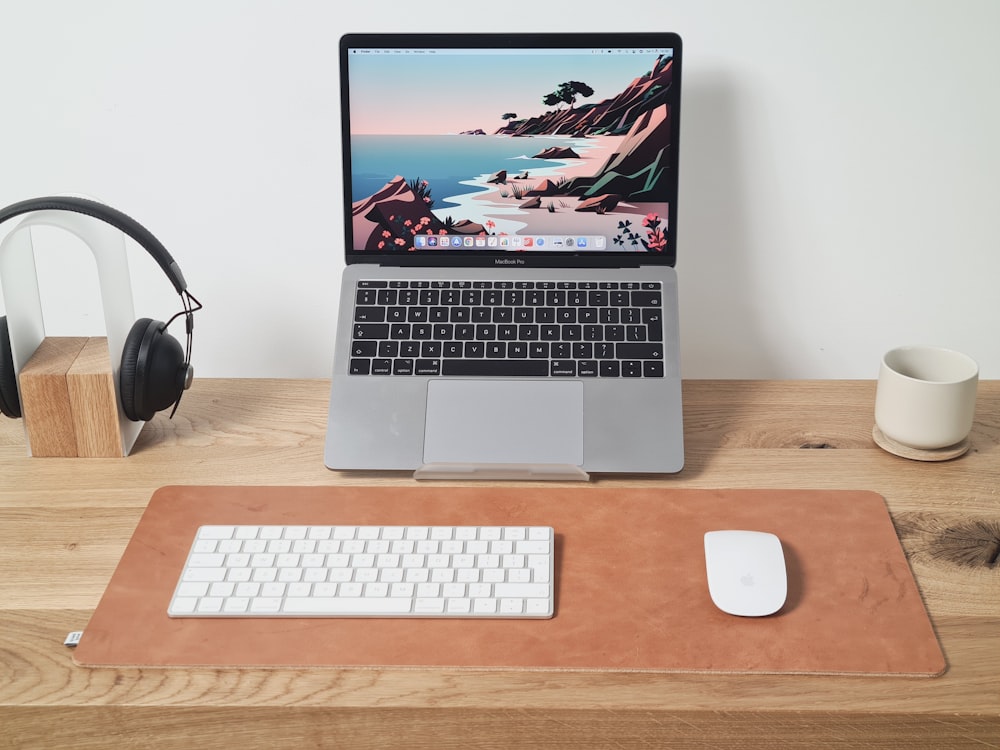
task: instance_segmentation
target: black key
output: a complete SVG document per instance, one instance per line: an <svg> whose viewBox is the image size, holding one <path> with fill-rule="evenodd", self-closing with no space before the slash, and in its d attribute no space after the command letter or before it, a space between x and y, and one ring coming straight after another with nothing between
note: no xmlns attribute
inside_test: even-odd
<svg viewBox="0 0 1000 750"><path fill-rule="evenodd" d="M414 289L407 289L399 291L398 295L398 305L411 306L417 304L419 296L418 290Z"/></svg>
<svg viewBox="0 0 1000 750"><path fill-rule="evenodd" d="M351 353L352 357L368 357L368 358L376 356L377 350L377 342L373 340L369 341L356 341L352 342Z"/></svg>
<svg viewBox="0 0 1000 750"><path fill-rule="evenodd" d="M625 331L624 326L620 325L605 325L605 339L609 341L624 341Z"/></svg>
<svg viewBox="0 0 1000 750"><path fill-rule="evenodd" d="M497 330L497 326L493 324L482 324L476 326L476 334L475 338L482 341L488 341L496 339Z"/></svg>
<svg viewBox="0 0 1000 750"><path fill-rule="evenodd" d="M441 364L439 359L416 359L414 374L428 376L436 376L440 375Z"/></svg>
<svg viewBox="0 0 1000 750"><path fill-rule="evenodd" d="M642 362L635 360L626 360L621 363L622 366L621 371L623 377L641 377L642 373Z"/></svg>
<svg viewBox="0 0 1000 750"><path fill-rule="evenodd" d="M582 338L582 326L578 325L562 325L562 338L566 341L580 341Z"/></svg>
<svg viewBox="0 0 1000 750"><path fill-rule="evenodd" d="M440 358L442 353L442 345L440 341L423 341L421 344L420 356L423 358Z"/></svg>
<svg viewBox="0 0 1000 750"><path fill-rule="evenodd" d="M360 288L370 289L384 288L388 286L388 282L381 280L361 280L357 282L357 287Z"/></svg>
<svg viewBox="0 0 1000 750"><path fill-rule="evenodd" d="M603 307L608 305L608 291L592 291L588 293L588 304L595 307Z"/></svg>
<svg viewBox="0 0 1000 750"><path fill-rule="evenodd" d="M449 341L442 344L442 352L444 358L458 358L462 357L464 348L461 342Z"/></svg>
<svg viewBox="0 0 1000 750"><path fill-rule="evenodd" d="M485 307L475 307L471 309L471 321L474 323L488 323L492 320L491 308Z"/></svg>
<svg viewBox="0 0 1000 750"><path fill-rule="evenodd" d="M662 312L658 309L643 309L643 321L647 327L647 336L649 341L662 341L663 335Z"/></svg>
<svg viewBox="0 0 1000 750"><path fill-rule="evenodd" d="M625 291L612 291L609 296L610 304L617 307L624 307L630 304L629 292Z"/></svg>
<svg viewBox="0 0 1000 750"><path fill-rule="evenodd" d="M529 346L529 356L532 358L541 358L548 359L550 346L547 342L532 342Z"/></svg>
<svg viewBox="0 0 1000 750"><path fill-rule="evenodd" d="M486 358L503 359L506 355L506 342L497 342L495 341L486 343Z"/></svg>
<svg viewBox="0 0 1000 750"><path fill-rule="evenodd" d="M664 377L664 367L662 361L643 361L643 373L644 377Z"/></svg>
<svg viewBox="0 0 1000 750"><path fill-rule="evenodd" d="M384 339L389 337L389 325L384 323L372 323L368 324L362 323L358 323L354 325L353 338L357 340L364 339Z"/></svg>
<svg viewBox="0 0 1000 750"><path fill-rule="evenodd" d="M477 289L473 289L471 290L463 290L461 297L461 305L471 307L482 305L482 291Z"/></svg>
<svg viewBox="0 0 1000 750"><path fill-rule="evenodd" d="M561 290L557 290L553 291L546 292L546 304L553 307L560 307L566 305L566 292Z"/></svg>
<svg viewBox="0 0 1000 750"><path fill-rule="evenodd" d="M513 321L519 324L529 324L534 322L534 311L530 308L522 308L524 307L514 309L514 314Z"/></svg>
<svg viewBox="0 0 1000 750"><path fill-rule="evenodd" d="M412 338L411 337L411 326L407 323L400 324L397 324L390 326L390 338L398 341Z"/></svg>
<svg viewBox="0 0 1000 750"><path fill-rule="evenodd" d="M531 290L525 294L525 304L534 307L545 305L545 293L541 290Z"/></svg>
<svg viewBox="0 0 1000 750"><path fill-rule="evenodd" d="M579 360L589 359L593 358L593 345L589 343L576 343L572 345L573 351L573 358Z"/></svg>
<svg viewBox="0 0 1000 750"><path fill-rule="evenodd" d="M349 373L353 375L366 375L370 374L371 368L371 359L359 359L355 358L350 360Z"/></svg>
<svg viewBox="0 0 1000 750"><path fill-rule="evenodd" d="M542 325L540 331L541 339L547 341L558 341L561 337L561 333L559 325Z"/></svg>
<svg viewBox="0 0 1000 750"><path fill-rule="evenodd" d="M551 360L550 375L556 377L576 377L576 363L572 360Z"/></svg>
<svg viewBox="0 0 1000 750"><path fill-rule="evenodd" d="M380 289L377 294L377 304L386 306L391 305L396 305L398 298L398 291L394 289Z"/></svg>
<svg viewBox="0 0 1000 750"><path fill-rule="evenodd" d="M500 290L488 290L483 293L482 301L483 300L482 304L491 307L501 305L503 300L503 292Z"/></svg>
<svg viewBox="0 0 1000 750"><path fill-rule="evenodd" d="M450 311L450 322L457 323L466 323L471 321L470 307L452 307Z"/></svg>
<svg viewBox="0 0 1000 750"><path fill-rule="evenodd" d="M389 287L399 289L405 288L409 286L409 282L405 280L393 280L389 282Z"/></svg>
<svg viewBox="0 0 1000 750"><path fill-rule="evenodd" d="M558 360L567 360L572 358L572 344L565 342L556 342L551 345L551 358Z"/></svg>
<svg viewBox="0 0 1000 750"><path fill-rule="evenodd" d="M461 291L454 289L441 290L440 300L442 305L451 306L461 304Z"/></svg>
<svg viewBox="0 0 1000 750"><path fill-rule="evenodd" d="M389 307L386 312L386 321L392 323L401 322L405 322L407 318L407 308L403 307L396 306L392 307Z"/></svg>
<svg viewBox="0 0 1000 750"><path fill-rule="evenodd" d="M457 340L467 341L475 338L475 326L469 323L464 323L460 324L455 324L454 337Z"/></svg>
<svg viewBox="0 0 1000 750"><path fill-rule="evenodd" d="M378 356L384 358L393 358L398 356L399 350L399 341L381 341L378 345Z"/></svg>
<svg viewBox="0 0 1000 750"><path fill-rule="evenodd" d="M615 360L602 360L600 363L600 371L599 373L601 377L620 377L620 363Z"/></svg>
<svg viewBox="0 0 1000 750"><path fill-rule="evenodd" d="M414 372L414 361L411 359L396 359L393 363L393 375L412 375Z"/></svg>
<svg viewBox="0 0 1000 750"><path fill-rule="evenodd" d="M626 339L631 342L642 342L646 341L646 326L642 325L628 325L626 328Z"/></svg>
<svg viewBox="0 0 1000 750"><path fill-rule="evenodd" d="M444 341L453 339L454 325L447 323L443 323L433 326L433 335L436 340Z"/></svg>
<svg viewBox="0 0 1000 750"><path fill-rule="evenodd" d="M599 325L585 325L583 328L583 339L586 341L601 341L603 338L603 326Z"/></svg>
<svg viewBox="0 0 1000 750"><path fill-rule="evenodd" d="M633 291L631 294L631 305L638 307L659 307L661 304L661 296L659 292L640 291Z"/></svg>
<svg viewBox="0 0 1000 750"><path fill-rule="evenodd" d="M595 354L595 358L602 360L613 360L615 357L615 347L614 343L602 342L594 345Z"/></svg>
<svg viewBox="0 0 1000 750"><path fill-rule="evenodd" d="M596 308L590 307L579 308L577 312L577 319L579 323L586 324L594 324L599 322L598 311Z"/></svg>
<svg viewBox="0 0 1000 750"><path fill-rule="evenodd" d="M502 324L497 326L497 339L501 340L510 341L514 340L518 338L518 330L516 325L512 324Z"/></svg>
<svg viewBox="0 0 1000 750"><path fill-rule="evenodd" d="M507 351L507 356L512 359L517 358L523 358L527 357L528 344L525 342L513 341L508 344Z"/></svg>
<svg viewBox="0 0 1000 750"><path fill-rule="evenodd" d="M513 309L509 307L494 307L492 313L492 322L497 323L509 323L513 322Z"/></svg>
<svg viewBox="0 0 1000 750"><path fill-rule="evenodd" d="M417 357L420 352L420 343L416 341L405 341L400 343L399 352L399 356L412 359Z"/></svg>
<svg viewBox="0 0 1000 750"><path fill-rule="evenodd" d="M663 356L663 346L658 343L618 343L616 346L616 356L620 359L639 359L662 360Z"/></svg>
<svg viewBox="0 0 1000 750"><path fill-rule="evenodd" d="M620 312L618 308L608 307L600 308L599 315L599 319L602 324L616 324L620 323Z"/></svg>
<svg viewBox="0 0 1000 750"><path fill-rule="evenodd" d="M580 377L596 377L598 374L598 362L593 360L582 360L577 362L577 375Z"/></svg>
<svg viewBox="0 0 1000 750"><path fill-rule="evenodd" d="M568 307L557 309L556 319L558 323L572 324L577 322L576 315L577 309Z"/></svg>
<svg viewBox="0 0 1000 750"><path fill-rule="evenodd" d="M539 326L532 324L530 325L522 325L518 326L518 338L525 341L536 341L539 337Z"/></svg>
<svg viewBox="0 0 1000 750"><path fill-rule="evenodd" d="M426 340L432 338L432 326L425 323L423 324L416 324L412 326L411 332L412 338L420 340Z"/></svg>
<svg viewBox="0 0 1000 750"><path fill-rule="evenodd" d="M431 307L428 311L428 320L433 323L442 322L447 322L449 317L448 308L442 307Z"/></svg>
<svg viewBox="0 0 1000 750"><path fill-rule="evenodd" d="M574 290L569 292L567 296L568 304L572 306L579 307L587 304L587 292L580 290Z"/></svg>
<svg viewBox="0 0 1000 750"><path fill-rule="evenodd" d="M435 289L425 289L419 293L419 304L426 306L436 306L440 304L440 291Z"/></svg>
<svg viewBox="0 0 1000 750"><path fill-rule="evenodd" d="M377 300L377 292L373 289L358 289L356 293L356 305L364 306L371 305L375 305Z"/></svg>
<svg viewBox="0 0 1000 750"><path fill-rule="evenodd" d="M555 322L556 312L554 308L548 307L540 307L535 310L535 322L540 324L553 323Z"/></svg>
<svg viewBox="0 0 1000 750"><path fill-rule="evenodd" d="M392 371L392 360L388 359L374 359L372 362L371 375L389 375Z"/></svg>
<svg viewBox="0 0 1000 750"><path fill-rule="evenodd" d="M519 307L525 304L524 302L525 296L523 291L516 289L505 291L503 295L503 305L511 307Z"/></svg>
<svg viewBox="0 0 1000 750"><path fill-rule="evenodd" d="M480 341L467 341L464 345L464 356L467 358L481 358L485 356L486 344Z"/></svg>
<svg viewBox="0 0 1000 750"><path fill-rule="evenodd" d="M464 359L462 360L445 360L442 364L442 376L478 376L501 377L543 377L549 374L549 366L547 360L533 359L484 359L478 360Z"/></svg>
<svg viewBox="0 0 1000 750"><path fill-rule="evenodd" d="M428 309L425 307L416 306L408 308L407 321L413 323L420 323L427 322L428 318Z"/></svg>

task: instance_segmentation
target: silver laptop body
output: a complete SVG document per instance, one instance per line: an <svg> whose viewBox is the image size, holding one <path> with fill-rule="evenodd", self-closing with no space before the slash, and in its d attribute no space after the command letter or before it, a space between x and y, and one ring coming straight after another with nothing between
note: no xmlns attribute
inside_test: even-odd
<svg viewBox="0 0 1000 750"><path fill-rule="evenodd" d="M340 42L346 243L324 463L335 470L407 470L422 476L585 476L592 472L678 472L684 461L675 259L681 39L672 34L346 35Z"/></svg>

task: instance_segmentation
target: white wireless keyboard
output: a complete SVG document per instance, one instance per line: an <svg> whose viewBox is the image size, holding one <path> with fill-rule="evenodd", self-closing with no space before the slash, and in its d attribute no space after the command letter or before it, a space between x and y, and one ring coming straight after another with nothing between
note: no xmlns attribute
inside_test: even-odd
<svg viewBox="0 0 1000 750"><path fill-rule="evenodd" d="M167 612L172 617L389 617L550 618L554 611L554 535L552 527L432 526L285 526L216 525L199 527Z"/></svg>

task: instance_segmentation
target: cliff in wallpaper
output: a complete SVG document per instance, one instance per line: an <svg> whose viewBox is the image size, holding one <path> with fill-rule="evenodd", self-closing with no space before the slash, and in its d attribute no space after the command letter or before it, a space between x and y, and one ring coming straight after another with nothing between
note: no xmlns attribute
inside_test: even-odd
<svg viewBox="0 0 1000 750"><path fill-rule="evenodd" d="M598 103L581 105L577 107L551 111L539 116L520 121L515 121L500 129L495 133L514 136L542 135L586 136L623 134L630 131L633 125L642 115L667 104L672 78L672 59L662 58L657 59L652 70L648 74L636 79L618 95Z"/></svg>

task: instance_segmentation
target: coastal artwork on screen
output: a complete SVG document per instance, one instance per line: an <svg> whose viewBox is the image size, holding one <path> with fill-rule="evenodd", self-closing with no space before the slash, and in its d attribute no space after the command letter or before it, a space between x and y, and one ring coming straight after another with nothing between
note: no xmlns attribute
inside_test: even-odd
<svg viewBox="0 0 1000 750"><path fill-rule="evenodd" d="M670 198L669 151L671 147L672 57L668 49L644 54L518 54L409 54L398 52L350 56L351 203L354 250L377 252L442 250L620 252L663 253L667 248L667 220Z"/></svg>

